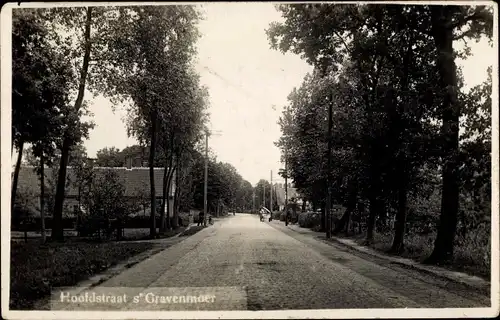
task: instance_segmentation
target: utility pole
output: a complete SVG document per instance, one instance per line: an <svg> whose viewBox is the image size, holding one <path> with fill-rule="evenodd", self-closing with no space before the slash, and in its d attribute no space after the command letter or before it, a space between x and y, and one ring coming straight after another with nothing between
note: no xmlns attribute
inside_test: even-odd
<svg viewBox="0 0 500 320"><path fill-rule="evenodd" d="M328 147L327 162L327 187L326 212L326 226L327 228L326 233L326 237L331 239L331 179L331 164L332 160L331 154L332 144L331 137L331 133L333 125L332 112L333 93L330 93L329 105L328 110L328 139L327 143Z"/></svg>
<svg viewBox="0 0 500 320"><path fill-rule="evenodd" d="M205 154L205 161L204 180L204 225L206 228L207 216L207 199L208 171L208 130L206 131Z"/></svg>
<svg viewBox="0 0 500 320"><path fill-rule="evenodd" d="M287 179L288 175L287 166L287 149L285 145L285 205L284 209L285 213L286 216L288 201L288 195L287 191L288 187Z"/></svg>
<svg viewBox="0 0 500 320"><path fill-rule="evenodd" d="M272 217L273 205L273 199L272 195L273 191L272 182L272 171L271 169L270 178L270 207L271 215Z"/></svg>
<svg viewBox="0 0 500 320"><path fill-rule="evenodd" d="M210 133L208 128L206 128L205 131L206 138L205 145L205 157L204 188L204 226L206 226L207 222L207 214L208 204L207 199L208 179L208 138L209 134L212 135L221 135L216 133L219 132L220 134L220 131L211 132Z"/></svg>
<svg viewBox="0 0 500 320"><path fill-rule="evenodd" d="M255 189L253 190L252 205L252 213L255 213L255 195L256 197L255 193Z"/></svg>
<svg viewBox="0 0 500 320"><path fill-rule="evenodd" d="M265 197L266 199L265 194L265 179L263 182L263 206L264 208L266 204L265 201Z"/></svg>

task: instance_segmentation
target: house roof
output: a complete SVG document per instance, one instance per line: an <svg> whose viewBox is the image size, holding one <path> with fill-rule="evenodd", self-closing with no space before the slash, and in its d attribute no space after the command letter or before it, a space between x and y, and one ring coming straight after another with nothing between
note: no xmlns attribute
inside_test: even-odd
<svg viewBox="0 0 500 320"><path fill-rule="evenodd" d="M103 172L106 170L111 170L117 173L125 188L125 196L134 196L141 189L145 188L149 191L150 185L149 168L145 167L135 167L130 169L123 167L93 167L94 172ZM22 166L20 169L18 183L18 189L23 190L28 190L34 194L38 195L40 191L40 180L33 166ZM76 176L73 167L68 166L67 169L67 178L68 182L66 188L66 197L78 196L78 189L76 185ZM162 197L163 181L163 176L164 168L154 168L155 190L158 197ZM57 179L58 169L45 168L45 175L47 182L53 179ZM172 178L172 186L171 195L175 189L174 180Z"/></svg>

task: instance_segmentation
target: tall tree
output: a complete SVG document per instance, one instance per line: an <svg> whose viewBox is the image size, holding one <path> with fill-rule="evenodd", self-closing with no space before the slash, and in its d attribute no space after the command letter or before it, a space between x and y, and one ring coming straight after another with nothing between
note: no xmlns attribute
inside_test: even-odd
<svg viewBox="0 0 500 320"><path fill-rule="evenodd" d="M73 145L81 139L81 131L77 129L81 126L80 119L84 104L84 95L85 91L90 59L92 42L91 37L92 19L93 7L81 8L84 13L85 19L83 31L83 38L82 45L83 49L82 56L83 58L79 72L78 89L76 99L72 108L67 108L66 112L66 129L63 133L63 139L61 147L61 154L58 180L55 198L53 217L52 238L58 241L62 241L64 237L63 232L62 218L63 212L63 206L65 195L65 184L70 150ZM54 14L61 18L63 24L74 26L75 22L70 20L80 13L80 8L75 9L66 8L59 10L55 10Z"/></svg>
<svg viewBox="0 0 500 320"><path fill-rule="evenodd" d="M11 206L14 207L19 173L25 144L36 142L58 127L57 120L59 113L57 108L61 108L60 99L64 97L64 91L67 87L66 82L67 70L62 70L58 64L60 60L54 49L49 42L49 31L42 17L33 9L13 10L13 48L12 115L12 146L17 148L18 153L11 191ZM60 77L56 72L62 71Z"/></svg>
<svg viewBox="0 0 500 320"><path fill-rule="evenodd" d="M472 38L477 39L484 35L492 39L493 15L491 9L484 6L432 6L429 8L430 14L430 33L434 40L438 52L436 63L439 74L439 82L440 90L437 95L439 100L442 104L442 111L443 165L442 174L443 184L440 219L438 232L432 254L426 261L431 264L452 258L458 218L459 200L459 122L461 113L460 102L458 98L458 88L457 71L453 46L453 40Z"/></svg>
<svg viewBox="0 0 500 320"><path fill-rule="evenodd" d="M366 241L371 241L377 216L382 223L390 206L396 209L396 232L391 250L396 253L402 250L406 222L407 194L419 188L417 183L424 167L439 164L443 156L443 201L441 207L441 220L435 250L429 262L436 262L450 256L456 227L456 214L458 206L458 128L460 113L456 99L459 82L453 61L456 54L466 58L469 51L455 52L452 45L454 40L479 37L485 33L491 37L491 12L484 7L445 6L355 5L303 4L277 6L285 21L272 24L268 32L272 48L298 53L314 66L316 75L305 80L301 89L292 92L289 109L285 111L281 124L283 136L278 144L283 145L285 140L294 142L286 148L290 175L303 193L313 195L315 184L325 188L314 175L319 172L319 177L333 174L337 201L344 202L348 208L338 225L337 232L343 228L358 198L368 198L370 203ZM346 116L332 123L347 123L341 130L333 130L333 157L339 157L329 172L323 171L324 165L321 160L314 164L307 157L315 153L312 147L325 130L326 115L314 117L330 103L334 104L334 117ZM346 162L353 166L351 170L340 164ZM436 124L439 120L443 123L440 133ZM334 91L334 98L330 100L328 92ZM304 128L313 128L309 133ZM312 170L306 170L311 163Z"/></svg>
<svg viewBox="0 0 500 320"><path fill-rule="evenodd" d="M117 76L107 78L105 84L110 95L117 95L130 98L133 103L129 119L129 133L137 138L143 144L149 144L150 191L151 197L151 236L155 236L156 189L154 183L154 168L159 139L164 137L159 134L171 118L170 115L177 112L179 105L178 95L183 94L183 88L185 71L188 66L195 51L194 42L197 38L196 22L199 14L193 6L144 6L142 7L121 7L117 10L113 20L110 24L113 36L107 39L109 57L104 61L113 61L108 66ZM117 55L120 59L111 59Z"/></svg>

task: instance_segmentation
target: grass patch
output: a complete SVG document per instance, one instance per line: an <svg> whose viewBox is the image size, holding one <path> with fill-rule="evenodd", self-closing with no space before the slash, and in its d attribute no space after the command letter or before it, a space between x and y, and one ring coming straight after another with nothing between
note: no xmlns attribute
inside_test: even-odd
<svg viewBox="0 0 500 320"><path fill-rule="evenodd" d="M71 286L120 262L151 248L153 244L147 243L115 243L111 242L103 243L72 242L66 243L51 243L43 244L34 241L26 243L11 243L10 294L10 309L25 310L33 308L34 302L50 295L51 287Z"/></svg>
<svg viewBox="0 0 500 320"><path fill-rule="evenodd" d="M177 235L183 232L186 228L184 227L178 227L177 229L173 230L168 230L162 233L157 232L155 239L169 238ZM125 236L124 240L128 240L132 241L139 240L147 240L151 239L151 237L149 233L149 229L148 228L147 232L138 232L134 234L130 233L131 234Z"/></svg>
<svg viewBox="0 0 500 320"><path fill-rule="evenodd" d="M182 236L190 236L195 234L205 228L207 227L201 226L192 226L192 227L187 230L186 230L179 235Z"/></svg>
<svg viewBox="0 0 500 320"><path fill-rule="evenodd" d="M453 260L441 266L451 270L463 272L481 277L486 279L490 279L490 245L488 240L478 236L474 232L464 239L457 237L456 243L454 249L454 255ZM436 236L436 233L422 234L410 233L405 235L404 244L404 252L399 256L421 262L431 254ZM393 239L392 233L379 234L375 233L373 242L370 247L383 253L390 249ZM349 237L360 245L364 245L365 236L364 233Z"/></svg>

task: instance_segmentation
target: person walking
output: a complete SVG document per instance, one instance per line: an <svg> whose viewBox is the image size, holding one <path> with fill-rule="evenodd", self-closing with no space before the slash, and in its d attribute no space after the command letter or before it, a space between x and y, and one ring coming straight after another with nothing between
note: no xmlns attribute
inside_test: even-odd
<svg viewBox="0 0 500 320"><path fill-rule="evenodd" d="M198 221L198 226L199 226L203 225L204 221L204 211L200 211Z"/></svg>
<svg viewBox="0 0 500 320"><path fill-rule="evenodd" d="M287 208L286 212L285 213L285 225L288 226L291 216L291 208Z"/></svg>

